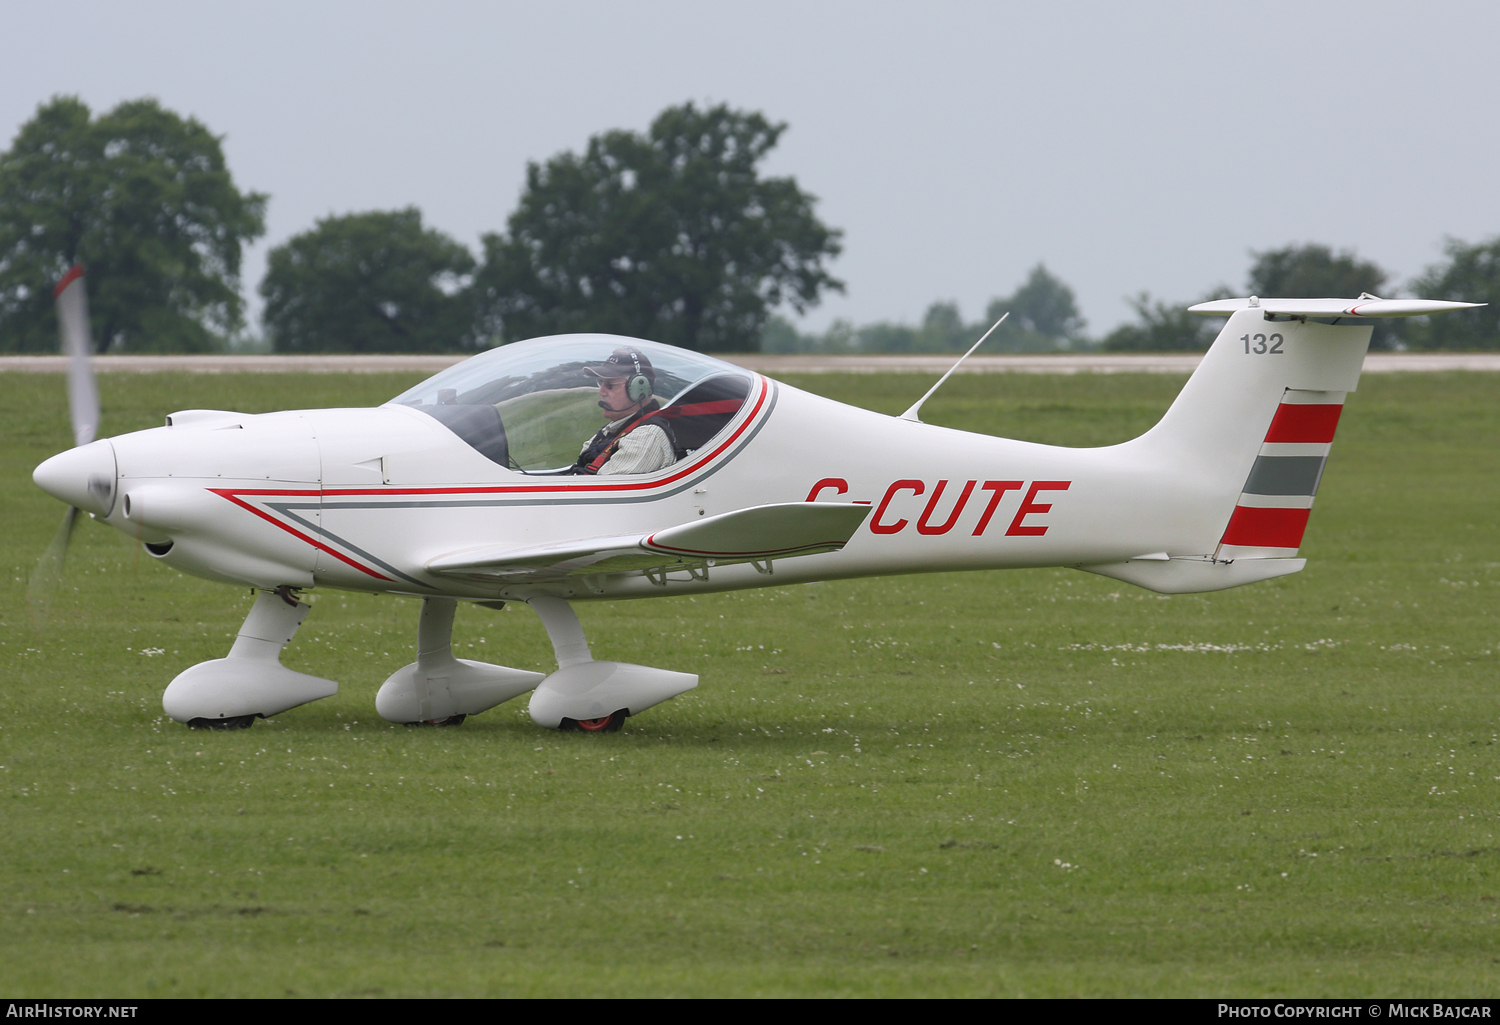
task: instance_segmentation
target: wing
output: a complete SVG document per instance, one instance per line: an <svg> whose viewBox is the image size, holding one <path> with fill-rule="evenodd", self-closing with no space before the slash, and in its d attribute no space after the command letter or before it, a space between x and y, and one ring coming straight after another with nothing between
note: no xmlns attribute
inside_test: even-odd
<svg viewBox="0 0 1500 1025"><path fill-rule="evenodd" d="M708 517L645 534L614 535L521 548L494 546L448 553L427 561L426 570L438 575L490 582L517 583L555 580L575 575L662 571L677 568L764 561L841 550L870 513L870 505L804 502L759 506Z"/></svg>

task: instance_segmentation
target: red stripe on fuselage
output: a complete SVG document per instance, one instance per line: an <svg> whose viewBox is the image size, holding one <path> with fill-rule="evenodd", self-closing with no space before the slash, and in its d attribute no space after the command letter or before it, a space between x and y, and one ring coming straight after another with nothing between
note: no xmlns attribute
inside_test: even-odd
<svg viewBox="0 0 1500 1025"><path fill-rule="evenodd" d="M391 578L364 566L323 543L313 538L240 499L236 493L228 489L208 489L211 491L295 536L319 550L331 555L350 566L372 577L389 582ZM296 496L319 497L320 491L258 491L245 493Z"/></svg>
<svg viewBox="0 0 1500 1025"><path fill-rule="evenodd" d="M582 492L592 493L629 492L661 487L675 482L707 464L733 444L755 421L766 401L769 391L764 379L756 375L761 388L755 404L750 413L732 435L712 451L663 480L610 483L595 483L608 479L598 477L574 478L591 482L566 485L491 486L458 487L321 489L208 489L215 493L367 575L388 582L391 578L360 563L242 500L239 496L299 497L322 498L370 495L409 496Z"/></svg>

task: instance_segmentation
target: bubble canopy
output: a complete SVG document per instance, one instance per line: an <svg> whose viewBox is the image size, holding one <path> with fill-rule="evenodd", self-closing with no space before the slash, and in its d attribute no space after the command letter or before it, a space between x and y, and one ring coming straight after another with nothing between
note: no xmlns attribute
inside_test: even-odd
<svg viewBox="0 0 1500 1025"><path fill-rule="evenodd" d="M606 421L598 403L599 379L583 369L603 363L615 349L627 345L647 357L654 371L653 396L675 424L674 442L680 456L704 443L730 420L733 414L699 418L690 414L711 404L722 413L744 399L754 378L749 372L706 355L662 344L605 334L578 334L547 337L509 344L478 354L424 381L386 403L414 408L434 417L492 461L522 472L564 472L576 462L581 448Z"/></svg>

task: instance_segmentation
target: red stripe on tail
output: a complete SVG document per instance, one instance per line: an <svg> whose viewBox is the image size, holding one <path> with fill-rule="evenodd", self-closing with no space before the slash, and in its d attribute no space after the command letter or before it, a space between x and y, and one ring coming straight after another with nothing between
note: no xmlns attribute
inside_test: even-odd
<svg viewBox="0 0 1500 1025"><path fill-rule="evenodd" d="M1279 406L1265 439L1266 443L1329 443L1333 441L1337 425L1343 408L1341 404L1292 404L1284 403Z"/></svg>
<svg viewBox="0 0 1500 1025"><path fill-rule="evenodd" d="M1223 536L1222 544L1238 546L1294 549L1299 547L1310 515L1310 509L1264 508L1237 506Z"/></svg>

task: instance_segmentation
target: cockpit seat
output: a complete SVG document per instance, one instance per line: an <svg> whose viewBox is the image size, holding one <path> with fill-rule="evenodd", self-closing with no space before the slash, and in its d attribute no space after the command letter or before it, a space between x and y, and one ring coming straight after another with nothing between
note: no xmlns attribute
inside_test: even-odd
<svg viewBox="0 0 1500 1025"><path fill-rule="evenodd" d="M666 420L678 459L684 458L702 446L719 433L740 410L749 394L750 380L743 376L726 374L709 378L696 383L647 420Z"/></svg>

